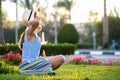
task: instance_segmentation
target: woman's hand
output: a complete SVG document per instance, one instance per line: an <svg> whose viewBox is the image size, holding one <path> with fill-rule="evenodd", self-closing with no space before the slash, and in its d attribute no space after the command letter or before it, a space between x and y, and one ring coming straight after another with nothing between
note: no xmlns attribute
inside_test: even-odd
<svg viewBox="0 0 120 80"><path fill-rule="evenodd" d="M30 27L30 22L26 20L25 19L24 24L28 27Z"/></svg>

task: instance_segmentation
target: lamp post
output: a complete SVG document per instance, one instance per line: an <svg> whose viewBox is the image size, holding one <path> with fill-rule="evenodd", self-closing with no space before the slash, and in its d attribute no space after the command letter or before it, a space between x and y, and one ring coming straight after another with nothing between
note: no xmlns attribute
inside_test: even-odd
<svg viewBox="0 0 120 80"><path fill-rule="evenodd" d="M107 9L106 0L104 0L104 11L103 24L103 38L102 42L103 46L108 43L109 39L109 27L107 14L107 10L105 9Z"/></svg>
<svg viewBox="0 0 120 80"><path fill-rule="evenodd" d="M18 0L16 0L16 25L15 29L16 35L16 43L18 43Z"/></svg>
<svg viewBox="0 0 120 80"><path fill-rule="evenodd" d="M18 43L18 0L9 0L12 2L16 3L16 18L15 31L15 43Z"/></svg>
<svg viewBox="0 0 120 80"><path fill-rule="evenodd" d="M93 35L93 49L96 50L96 32L93 32L92 37Z"/></svg>
<svg viewBox="0 0 120 80"><path fill-rule="evenodd" d="M96 34L94 26L94 18L92 18L91 27L92 25L92 31L93 43L93 50L96 50Z"/></svg>
<svg viewBox="0 0 120 80"><path fill-rule="evenodd" d="M57 4L57 0L55 0L55 8L54 21L54 30L55 34L54 43L57 44L58 43L57 38L57 13L56 8Z"/></svg>

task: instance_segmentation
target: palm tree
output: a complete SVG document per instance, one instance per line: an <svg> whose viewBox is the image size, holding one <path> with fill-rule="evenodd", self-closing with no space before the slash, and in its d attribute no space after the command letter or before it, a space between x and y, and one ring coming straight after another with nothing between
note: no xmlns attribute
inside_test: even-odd
<svg viewBox="0 0 120 80"><path fill-rule="evenodd" d="M35 0L19 0L20 3L18 4L25 9L33 9L33 4L37 1Z"/></svg>
<svg viewBox="0 0 120 80"><path fill-rule="evenodd" d="M71 13L70 15L71 11L71 7L72 8L74 4L73 0L61 0L57 2L57 6L60 7L64 7L69 13L69 20L71 20Z"/></svg>
<svg viewBox="0 0 120 80"><path fill-rule="evenodd" d="M106 13L106 0L104 0L104 12L103 25L103 39L102 43L104 47L107 43L108 45L109 35L108 28L109 30L108 25L108 19Z"/></svg>
<svg viewBox="0 0 120 80"><path fill-rule="evenodd" d="M2 3L1 5L2 1L6 1L4 0L0 0L0 44L3 44L4 38L4 33L2 25Z"/></svg>

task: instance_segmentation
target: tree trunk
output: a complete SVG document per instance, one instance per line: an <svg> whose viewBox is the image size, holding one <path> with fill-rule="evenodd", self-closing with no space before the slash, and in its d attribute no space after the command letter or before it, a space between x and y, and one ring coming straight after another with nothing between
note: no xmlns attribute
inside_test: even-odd
<svg viewBox="0 0 120 80"><path fill-rule="evenodd" d="M108 19L106 13L106 0L104 0L104 12L103 25L103 39L102 43L104 47L107 43L108 45L109 38L109 34L108 29L109 31L108 24Z"/></svg>
<svg viewBox="0 0 120 80"><path fill-rule="evenodd" d="M0 44L3 44L4 40L4 35L2 25L2 9L1 0L0 1Z"/></svg>

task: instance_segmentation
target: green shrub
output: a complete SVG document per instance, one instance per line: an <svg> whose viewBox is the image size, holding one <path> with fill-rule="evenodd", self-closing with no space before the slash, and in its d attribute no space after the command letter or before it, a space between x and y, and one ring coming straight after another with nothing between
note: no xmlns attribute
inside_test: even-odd
<svg viewBox="0 0 120 80"><path fill-rule="evenodd" d="M58 34L58 42L61 43L77 43L79 39L79 37L78 33L73 24L65 24L61 29Z"/></svg>
<svg viewBox="0 0 120 80"><path fill-rule="evenodd" d="M93 44L87 43L79 43L78 45L77 43L77 48L82 49L93 49Z"/></svg>
<svg viewBox="0 0 120 80"><path fill-rule="evenodd" d="M0 74L5 74L14 73L18 73L19 71L18 67L17 66L13 66L7 63L3 60L0 60Z"/></svg>
<svg viewBox="0 0 120 80"><path fill-rule="evenodd" d="M54 55L62 54L65 55L74 54L75 49L76 51L77 46L74 44L69 44L65 43L67 44L48 44L42 45L41 50L41 54L44 49L47 56Z"/></svg>
<svg viewBox="0 0 120 80"><path fill-rule="evenodd" d="M77 45L75 44L70 44L66 43L62 44L48 44L42 45L41 50L41 54L44 49L45 51L47 55L47 56L61 54L67 55L68 54L73 54L75 49L77 49ZM2 55L11 51L14 53L21 53L21 50L19 49L17 44L12 44L5 46L1 45L0 48L0 55Z"/></svg>
<svg viewBox="0 0 120 80"><path fill-rule="evenodd" d="M3 55L0 56L0 59L2 59L6 61L8 63L12 65L19 65L21 61L22 56L21 55L20 53L14 53L10 52L8 53L7 53Z"/></svg>
<svg viewBox="0 0 120 80"><path fill-rule="evenodd" d="M3 54L13 51L11 52L17 53L17 52L21 53L21 50L19 49L17 44L3 44L5 45L0 45L0 55L5 55Z"/></svg>

